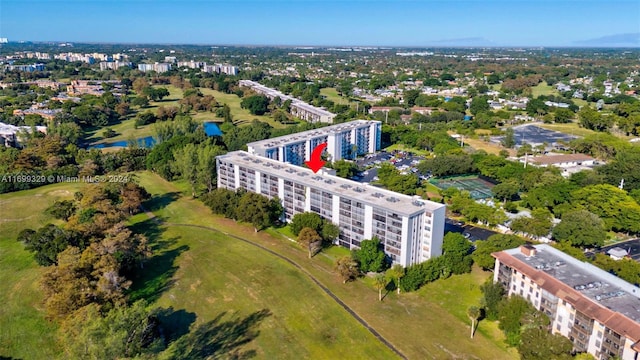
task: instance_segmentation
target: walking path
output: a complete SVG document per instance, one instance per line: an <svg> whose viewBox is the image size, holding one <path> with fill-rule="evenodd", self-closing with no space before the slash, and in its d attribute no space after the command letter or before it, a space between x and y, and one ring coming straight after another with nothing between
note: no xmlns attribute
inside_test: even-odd
<svg viewBox="0 0 640 360"><path fill-rule="evenodd" d="M198 228L219 233L241 241L265 251L287 262L306 275L322 290L335 301L355 319L360 323L378 339L390 349L403 359L407 359L407 357L395 347L373 328L351 308L341 300L329 289L325 286L314 276L296 262L264 246L240 237L211 227L200 225L165 222L158 218L151 212L143 208L143 210L148 217L157 223L167 226L174 226Z"/></svg>

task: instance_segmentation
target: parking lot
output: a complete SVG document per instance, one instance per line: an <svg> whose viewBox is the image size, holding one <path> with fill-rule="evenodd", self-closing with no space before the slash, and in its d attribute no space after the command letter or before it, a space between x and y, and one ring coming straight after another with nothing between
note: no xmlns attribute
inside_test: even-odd
<svg viewBox="0 0 640 360"><path fill-rule="evenodd" d="M545 143L549 145L556 145L561 141L566 143L579 137L572 135L556 131L548 130L535 125L528 124L528 125L513 126L514 136L517 147L527 143L533 146L539 145ZM499 136L495 137L492 137L492 142L499 143L504 139L504 136Z"/></svg>
<svg viewBox="0 0 640 360"><path fill-rule="evenodd" d="M640 262L640 238L638 238L608 246L601 248L599 252L607 255L607 251L613 248L618 247L623 249L627 251L633 260Z"/></svg>
<svg viewBox="0 0 640 360"><path fill-rule="evenodd" d="M378 167L383 163L389 163L394 165L397 169L403 173L417 173L416 165L420 162L425 159L423 156L415 156L404 153L391 154L390 152L382 151L378 153L369 155L364 158L356 160L356 164L362 169L366 169L356 176L353 180L364 183L370 183L378 180L377 174L378 172Z"/></svg>
<svg viewBox="0 0 640 360"><path fill-rule="evenodd" d="M473 242L477 240L486 240L491 236L499 233L494 231L493 231L467 224L464 224L455 220L446 217L445 222L445 232L455 232L463 234L467 239Z"/></svg>

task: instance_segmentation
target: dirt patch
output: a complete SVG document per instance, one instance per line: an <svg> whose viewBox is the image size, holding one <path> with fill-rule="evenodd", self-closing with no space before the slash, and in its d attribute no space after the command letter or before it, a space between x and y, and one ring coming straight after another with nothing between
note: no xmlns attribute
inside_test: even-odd
<svg viewBox="0 0 640 360"><path fill-rule="evenodd" d="M56 190L48 192L47 195L54 196L59 196L57 197L66 196L70 196L73 194L69 191L60 189L62 190ZM42 196L39 194L35 196Z"/></svg>

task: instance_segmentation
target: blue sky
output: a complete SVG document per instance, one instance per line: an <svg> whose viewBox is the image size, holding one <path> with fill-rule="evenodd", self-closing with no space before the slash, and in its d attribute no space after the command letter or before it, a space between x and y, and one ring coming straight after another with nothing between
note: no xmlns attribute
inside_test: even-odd
<svg viewBox="0 0 640 360"><path fill-rule="evenodd" d="M300 0L259 1L243 0L221 1L189 0L174 1L130 0L0 0L0 36L10 40L94 42L285 45L350 45L405 46L454 45L537 46L624 45L633 40L640 47L640 1L601 0L597 1L581 0L440 1L422 0L354 0L332 1Z"/></svg>

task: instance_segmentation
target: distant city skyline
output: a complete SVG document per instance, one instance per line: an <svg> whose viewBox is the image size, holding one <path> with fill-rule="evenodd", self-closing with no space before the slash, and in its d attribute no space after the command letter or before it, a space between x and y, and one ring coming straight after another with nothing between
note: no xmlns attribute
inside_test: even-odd
<svg viewBox="0 0 640 360"><path fill-rule="evenodd" d="M439 46L519 46L574 47L591 46L640 47L640 1L574 0L450 1L412 0L355 0L333 1L299 0L254 1L194 0L172 1L127 0L98 1L66 0L49 1L37 0L0 0L0 38L7 38L11 41L54 41L110 43L205 44L236 45L380 46L416 47Z"/></svg>

